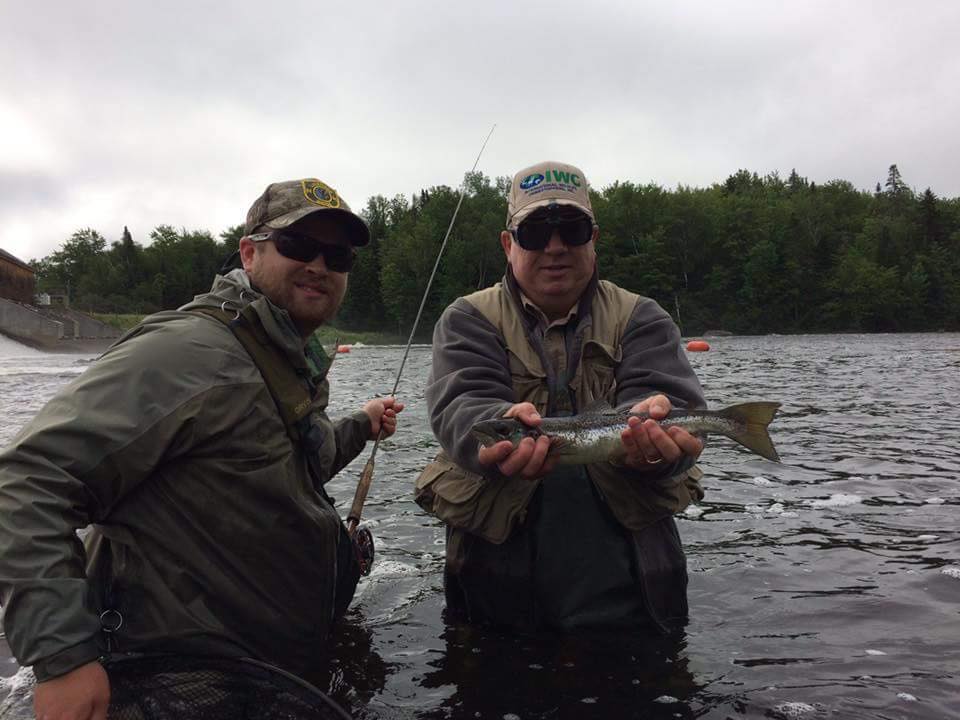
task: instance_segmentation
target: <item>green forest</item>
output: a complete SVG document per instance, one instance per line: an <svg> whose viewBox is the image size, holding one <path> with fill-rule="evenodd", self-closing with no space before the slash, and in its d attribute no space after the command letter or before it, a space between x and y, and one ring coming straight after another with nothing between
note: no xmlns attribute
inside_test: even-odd
<svg viewBox="0 0 960 720"><path fill-rule="evenodd" d="M742 334L818 332L884 332L960 330L960 201L910 189L894 164L872 192L857 190L849 181L837 180L818 185L793 171L787 178L742 170L707 188L616 182L591 194L600 232L597 249L601 277L658 301L678 321L685 336L713 329ZM432 187L412 196L371 197L362 212L372 230L372 243L359 251L346 299L334 324L345 330L386 332L405 337L412 323L462 188L466 194L419 325L425 339L443 308L458 296L494 284L506 267L498 236L504 226L509 179L468 173L461 188ZM216 238L208 232L162 225L140 243L124 228L120 241L109 243L97 229L79 229L55 252L33 263L41 290L67 290L74 308L93 312L142 314L179 306L209 288L212 278L237 245L243 226L229 227Z"/></svg>

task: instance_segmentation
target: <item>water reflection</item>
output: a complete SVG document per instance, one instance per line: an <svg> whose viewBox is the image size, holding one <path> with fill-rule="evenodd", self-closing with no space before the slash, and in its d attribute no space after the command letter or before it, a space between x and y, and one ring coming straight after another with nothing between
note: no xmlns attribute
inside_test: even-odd
<svg viewBox="0 0 960 720"><path fill-rule="evenodd" d="M588 632L528 635L448 624L442 634L445 652L427 664L432 668L422 679L423 687L443 689L449 693L439 707L420 716L427 718L544 718L565 717L588 718L694 718L689 701L700 689L689 669L683 632L668 637L628 632Z"/></svg>
<svg viewBox="0 0 960 720"><path fill-rule="evenodd" d="M330 650L328 659L320 664L311 672L304 675L304 679L316 687L323 690L354 718L368 717L365 710L372 698L383 690L389 669L387 664L374 649L371 632L353 617L339 622L335 632L335 644Z"/></svg>

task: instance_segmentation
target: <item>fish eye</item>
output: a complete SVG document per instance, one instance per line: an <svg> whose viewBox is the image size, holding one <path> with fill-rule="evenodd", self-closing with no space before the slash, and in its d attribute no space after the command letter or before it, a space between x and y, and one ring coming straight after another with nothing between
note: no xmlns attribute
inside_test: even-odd
<svg viewBox="0 0 960 720"><path fill-rule="evenodd" d="M496 423L495 427L495 431L499 434L504 435L509 434L509 425L505 422L500 421Z"/></svg>

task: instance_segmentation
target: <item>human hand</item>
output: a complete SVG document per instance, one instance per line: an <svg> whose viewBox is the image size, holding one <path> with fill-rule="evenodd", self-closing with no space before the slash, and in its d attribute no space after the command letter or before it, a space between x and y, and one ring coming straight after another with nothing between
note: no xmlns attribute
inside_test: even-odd
<svg viewBox="0 0 960 720"><path fill-rule="evenodd" d="M479 462L485 466L496 465L502 474L508 477L518 475L530 479L538 478L552 470L555 462L546 458L551 442L548 436L542 435L535 439L525 437L516 447L509 441L501 441L489 447L480 447L478 451ZM541 422L541 417L532 403L526 402L513 405L503 416L516 419L531 427L538 427Z"/></svg>
<svg viewBox="0 0 960 720"><path fill-rule="evenodd" d="M674 426L665 429L656 422L668 416L672 406L668 398L662 394L649 397L631 407L630 413L645 413L650 416L645 419L637 417L628 417L628 426L621 434L621 439L625 452L624 464L634 469L651 470L662 462L673 463L685 455L696 457L702 452L703 445L702 441L682 428Z"/></svg>
<svg viewBox="0 0 960 720"><path fill-rule="evenodd" d="M376 440L381 434L384 438L392 436L396 432L397 426L397 414L404 410L404 405L391 396L381 398L375 398L364 404L363 409L370 419L371 430L370 439Z"/></svg>
<svg viewBox="0 0 960 720"><path fill-rule="evenodd" d="M34 695L34 709L37 720L106 720L110 696L110 687L107 673L99 662L92 661L65 674L37 684Z"/></svg>

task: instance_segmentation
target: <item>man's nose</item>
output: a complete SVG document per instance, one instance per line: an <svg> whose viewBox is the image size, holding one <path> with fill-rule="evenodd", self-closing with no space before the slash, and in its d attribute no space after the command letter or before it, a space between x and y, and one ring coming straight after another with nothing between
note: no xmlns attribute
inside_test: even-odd
<svg viewBox="0 0 960 720"><path fill-rule="evenodd" d="M548 243L545 250L552 252L561 252L565 250L566 246L561 236L559 229L553 229Z"/></svg>
<svg viewBox="0 0 960 720"><path fill-rule="evenodd" d="M324 275L328 273L328 270L323 253L321 251L314 259L305 264L308 270L320 274Z"/></svg>

